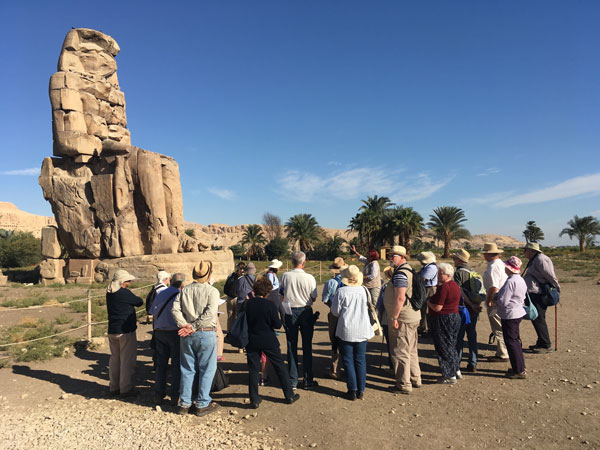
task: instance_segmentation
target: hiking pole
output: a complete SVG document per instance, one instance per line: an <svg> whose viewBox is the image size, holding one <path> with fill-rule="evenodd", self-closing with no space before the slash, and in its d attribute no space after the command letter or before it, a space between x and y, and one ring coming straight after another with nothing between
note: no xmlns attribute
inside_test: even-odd
<svg viewBox="0 0 600 450"><path fill-rule="evenodd" d="M555 307L555 351L557 351L558 347L558 335L557 331L558 317L558 309L556 304Z"/></svg>
<svg viewBox="0 0 600 450"><path fill-rule="evenodd" d="M379 369L381 369L383 364L383 358L384 340L385 338L382 332L382 342L380 356L380 362Z"/></svg>

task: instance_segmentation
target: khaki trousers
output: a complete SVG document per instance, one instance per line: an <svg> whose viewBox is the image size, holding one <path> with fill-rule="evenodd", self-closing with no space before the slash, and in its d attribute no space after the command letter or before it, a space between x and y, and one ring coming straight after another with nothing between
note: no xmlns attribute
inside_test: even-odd
<svg viewBox="0 0 600 450"><path fill-rule="evenodd" d="M418 331L419 322L411 323L407 323L399 322L399 328L395 329L393 325L393 321L388 320L388 329L390 341L390 349L393 368L396 375L396 383L397 387L408 391L412 390L412 384L421 384L421 374L418 357L418 351L417 347L418 341Z"/></svg>
<svg viewBox="0 0 600 450"><path fill-rule="evenodd" d="M227 318L227 332L230 331L237 316L236 303L237 305L237 297L228 297L226 302Z"/></svg>
<svg viewBox="0 0 600 450"><path fill-rule="evenodd" d="M134 375L136 362L137 346L136 331L123 334L108 334L111 354L109 362L109 388L110 392L119 392L122 394L131 391L134 387Z"/></svg>
<svg viewBox="0 0 600 450"><path fill-rule="evenodd" d="M497 313L497 307L493 306L490 308L488 308L488 316L492 333L493 333L496 339L496 343L497 347L496 356L503 358L508 359L509 357L502 330L502 325L500 317Z"/></svg>

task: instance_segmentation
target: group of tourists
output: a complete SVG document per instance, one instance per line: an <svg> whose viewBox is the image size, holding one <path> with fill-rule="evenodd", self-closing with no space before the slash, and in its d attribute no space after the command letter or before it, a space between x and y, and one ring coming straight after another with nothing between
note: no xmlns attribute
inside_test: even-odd
<svg viewBox="0 0 600 450"><path fill-rule="evenodd" d="M334 276L324 284L321 299L329 309L327 320L331 345L331 362L328 373L331 378L340 379L345 375L347 391L344 395L350 400L363 399L365 394L367 366L366 362L367 342L376 334L383 334L387 342L390 369L395 377L392 392L407 394L422 386L418 349L419 334L431 336L438 358L441 384L454 384L462 378L461 367L463 340L466 333L469 351L465 371L476 372L479 359L476 327L479 314L486 309L498 351L487 361L510 362L507 377L519 380L527 377L519 331L520 322L526 315L525 306L529 298L539 314L533 322L538 338L530 350L537 353L551 352L552 347L545 319L545 285L560 290L552 263L536 243L528 243L524 252L529 261L522 275L521 261L516 255L502 261L496 244L486 243L482 251L488 267L482 277L468 267L470 253L462 249L452 255L454 264L438 263L432 252L422 252L417 257L423 268L417 273L408 263L409 255L403 246L394 246L387 251L388 267L380 272L378 251L370 250L365 258L352 247L365 268L347 264L338 256L329 267ZM306 256L302 251L292 254L293 269L278 277L281 261L272 260L263 276L258 277L253 263L239 263L225 283L226 300L221 302L219 291L213 286L212 263L201 260L193 269L191 283L186 284L185 274L160 271L146 306L153 323L152 347L155 353L155 403L160 404L168 397L179 413L209 414L219 408L210 395L218 361L223 359L223 340L218 318L219 303L227 303L227 330L230 331L243 311L247 328L247 345L241 350L247 356L250 406L257 409L261 402L259 387L267 382L267 365L271 365L279 381L286 403L290 404L298 400L297 388L314 389L318 386L313 369L312 344L315 324L320 315L311 308L317 297L317 283L313 276L304 271ZM109 320L110 364L109 394L125 398L137 395L133 379L136 357L136 308L144 303L128 289L134 277L124 270L117 270L106 293ZM284 362L277 337L282 326L286 334L287 368ZM302 347L302 374L299 369L298 350L299 333ZM414 303L420 292L425 296L422 306ZM171 384L167 392L169 360Z"/></svg>

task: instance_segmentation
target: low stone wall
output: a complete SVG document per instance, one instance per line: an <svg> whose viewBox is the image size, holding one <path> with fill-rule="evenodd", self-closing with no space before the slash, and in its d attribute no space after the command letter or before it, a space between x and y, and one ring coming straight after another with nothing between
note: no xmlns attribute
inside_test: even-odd
<svg viewBox="0 0 600 450"><path fill-rule="evenodd" d="M108 281L117 269L125 269L133 275L139 278L156 281L156 273L160 270L165 270L172 274L178 272L185 274L187 280L191 280L193 267L201 260L213 262L213 276L217 282L224 279L233 271L234 265L233 253L229 250L221 250L217 251L211 251L188 253L162 254L146 255L100 260L96 267L96 281Z"/></svg>

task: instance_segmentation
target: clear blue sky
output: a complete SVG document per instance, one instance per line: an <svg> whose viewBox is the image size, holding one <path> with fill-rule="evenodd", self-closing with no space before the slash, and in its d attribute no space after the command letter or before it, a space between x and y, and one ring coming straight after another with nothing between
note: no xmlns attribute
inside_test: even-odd
<svg viewBox="0 0 600 450"><path fill-rule="evenodd" d="M0 200L11 201L30 213L51 215L36 178L43 158L52 154L51 115L47 83L56 66L64 35L73 27L98 28L119 42L118 74L127 102L128 123L133 145L175 157L180 166L185 220L201 223L259 223L265 210L287 218L301 212L312 213L322 226L345 228L366 195L386 195L399 204L413 207L427 219L436 206L455 205L465 209L470 232L506 234L519 238L526 222L533 219L546 232L546 244L569 243L556 235L574 215L600 215L600 1L431 1L427 2L279 1L241 1L202 2L125 1L113 2L2 2L0 9L0 44L2 51L0 122L2 157Z"/></svg>

